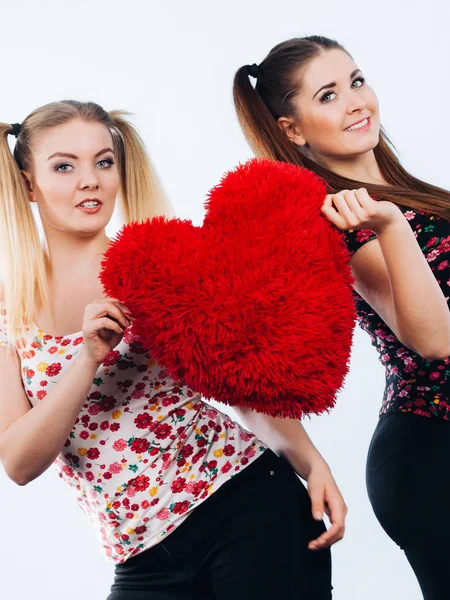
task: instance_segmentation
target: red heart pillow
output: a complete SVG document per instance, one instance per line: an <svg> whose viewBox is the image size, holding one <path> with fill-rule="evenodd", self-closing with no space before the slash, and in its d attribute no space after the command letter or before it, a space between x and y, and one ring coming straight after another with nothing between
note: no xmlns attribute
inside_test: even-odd
<svg viewBox="0 0 450 600"><path fill-rule="evenodd" d="M140 224L126 225L105 255L101 279L107 294L124 302L136 316L133 327L156 360L167 368L172 377L185 383L203 395L231 405L247 406L274 416L300 417L306 413L319 413L332 407L347 371L355 316L347 252L340 235L320 213L326 193L325 185L311 172L286 163L255 159L233 170L210 192L203 227L196 227L189 221L159 217Z"/></svg>

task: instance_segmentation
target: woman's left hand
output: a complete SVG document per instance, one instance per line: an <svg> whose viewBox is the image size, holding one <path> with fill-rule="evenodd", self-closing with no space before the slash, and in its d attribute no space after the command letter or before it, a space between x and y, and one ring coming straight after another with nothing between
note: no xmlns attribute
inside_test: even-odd
<svg viewBox="0 0 450 600"><path fill-rule="evenodd" d="M313 517L317 520L322 520L324 511L330 519L331 527L318 538L310 542L308 546L310 550L319 550L323 548L329 547L343 538L345 530L345 520L348 509L328 466L325 462L320 461L317 465L313 465L307 478L308 488L308 492L311 500Z"/></svg>

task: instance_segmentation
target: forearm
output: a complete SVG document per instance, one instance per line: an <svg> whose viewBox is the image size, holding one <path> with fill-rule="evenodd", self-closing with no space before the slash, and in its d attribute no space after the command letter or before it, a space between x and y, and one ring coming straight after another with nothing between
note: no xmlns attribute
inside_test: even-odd
<svg viewBox="0 0 450 600"><path fill-rule="evenodd" d="M285 457L302 478L307 479L313 465L320 463L327 464L308 436L300 421L295 419L279 418L259 413L251 409L239 407L234 407L234 409L253 433L274 452Z"/></svg>
<svg viewBox="0 0 450 600"><path fill-rule="evenodd" d="M1 453L5 470L10 477L18 484L25 485L43 473L53 462L62 449L70 433L90 390L97 368L94 364L85 359L82 352L61 379L48 395L33 408L9 426L2 434L0 439Z"/></svg>
<svg viewBox="0 0 450 600"><path fill-rule="evenodd" d="M416 240L407 221L402 217L386 227L380 232L376 232L388 272L391 286L393 310L394 329L402 343L424 356L440 354L442 359L450 354L450 314L445 297Z"/></svg>

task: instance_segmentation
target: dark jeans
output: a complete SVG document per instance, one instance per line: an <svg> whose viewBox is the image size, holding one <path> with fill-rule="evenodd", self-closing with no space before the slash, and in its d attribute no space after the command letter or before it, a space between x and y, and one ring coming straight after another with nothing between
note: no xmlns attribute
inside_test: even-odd
<svg viewBox="0 0 450 600"><path fill-rule="evenodd" d="M309 541L319 536L326 529L323 523L312 519L310 499L305 488L288 463L267 450L261 457L224 485L202 504L172 533L162 542L117 566L115 580L107 600L331 600L331 560L329 549L312 552L306 547Z"/></svg>
<svg viewBox="0 0 450 600"><path fill-rule="evenodd" d="M450 520L449 516L450 502L450 422L406 413L392 413L381 417L373 437L369 451L367 465L367 485L369 495L375 514L388 535L403 549L419 581L425 600L448 600L450 596Z"/></svg>

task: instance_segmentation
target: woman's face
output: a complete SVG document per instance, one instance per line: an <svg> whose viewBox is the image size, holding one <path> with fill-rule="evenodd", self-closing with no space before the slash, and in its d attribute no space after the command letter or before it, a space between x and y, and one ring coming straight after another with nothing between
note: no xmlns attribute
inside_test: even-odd
<svg viewBox="0 0 450 600"><path fill-rule="evenodd" d="M115 161L112 137L108 128L100 123L75 119L69 122L44 131L36 136L32 141L32 171L25 174L29 184L31 200L37 202L45 230L54 229L78 236L91 236L103 230L112 216L119 187L119 176Z"/></svg>
<svg viewBox="0 0 450 600"><path fill-rule="evenodd" d="M294 101L296 112L296 118L292 120L281 118L279 122L293 142L301 146L307 145L305 149L313 159L322 164L327 164L330 160L354 157L370 151L378 144L380 127L378 101L375 93L365 81L361 72L348 54L341 50L331 50L322 53L308 64L299 75L299 92Z"/></svg>

